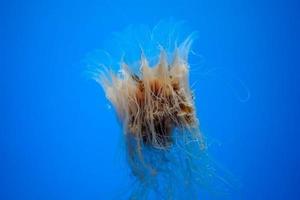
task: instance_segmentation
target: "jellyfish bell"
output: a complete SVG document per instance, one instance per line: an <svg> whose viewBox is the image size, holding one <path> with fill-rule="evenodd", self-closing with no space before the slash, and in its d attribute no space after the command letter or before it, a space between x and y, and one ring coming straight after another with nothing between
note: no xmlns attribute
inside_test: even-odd
<svg viewBox="0 0 300 200"><path fill-rule="evenodd" d="M171 63L168 63L165 50L161 50L159 62L154 66L150 66L145 56L141 55L140 70L139 74L131 72L129 66L125 63L121 63L121 74L118 75L110 71L99 76L99 81L105 92L107 98L111 102L123 124L126 128L125 134L130 134L143 143L155 147L165 147L171 144L171 134L174 128L187 129L198 126L198 121L195 114L195 109L192 94L188 85L188 63L178 55L178 51L176 48L174 58Z"/></svg>

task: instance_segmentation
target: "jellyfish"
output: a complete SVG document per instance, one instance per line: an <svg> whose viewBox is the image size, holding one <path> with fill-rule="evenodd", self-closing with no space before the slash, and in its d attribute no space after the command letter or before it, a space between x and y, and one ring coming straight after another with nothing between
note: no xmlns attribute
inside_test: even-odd
<svg viewBox="0 0 300 200"><path fill-rule="evenodd" d="M188 34L180 40L179 35L180 30L178 24L163 22L151 29L143 30L144 36L137 39L135 30L131 27L118 35L125 36L121 42L128 44L122 46L122 55L116 65L119 69L115 70L110 66L100 64L93 77L102 87L106 97L114 109L122 127L127 162L133 178L133 183L130 189L129 199L198 199L203 186L209 182L212 173L207 162L206 143L203 135L200 130L195 105L195 96L190 86L189 73L190 69L189 60L189 55L193 41L195 37L195 33ZM133 49L125 47L136 45L139 51L130 51ZM116 44L113 48L120 48Z"/></svg>

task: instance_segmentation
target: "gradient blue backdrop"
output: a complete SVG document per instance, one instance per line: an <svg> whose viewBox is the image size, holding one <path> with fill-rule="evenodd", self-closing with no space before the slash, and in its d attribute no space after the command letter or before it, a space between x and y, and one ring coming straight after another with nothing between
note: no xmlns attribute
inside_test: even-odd
<svg viewBox="0 0 300 200"><path fill-rule="evenodd" d="M298 1L280 0L244 1L232 0L228 1L210 0L136 1L132 0L122 1L8 1L2 0L0 4L1 25L0 30L0 184L0 199L111 199L127 180L126 172L121 165L119 137L120 131L113 112L107 108L107 102L100 87L85 76L81 61L87 53L100 47L113 31L118 31L130 24L148 24L153 25L160 20L171 16L188 21L191 28L200 31L196 47L203 57L202 65L208 68L221 67L226 74L233 75L244 81L252 95L247 102L240 102L228 86L218 79L199 77L196 87L197 106L203 132L209 139L212 156L221 166L231 172L240 182L240 186L229 199L300 199L299 144L299 92L299 24L300 14ZM241 96L244 91L240 90L238 84L232 84Z"/></svg>

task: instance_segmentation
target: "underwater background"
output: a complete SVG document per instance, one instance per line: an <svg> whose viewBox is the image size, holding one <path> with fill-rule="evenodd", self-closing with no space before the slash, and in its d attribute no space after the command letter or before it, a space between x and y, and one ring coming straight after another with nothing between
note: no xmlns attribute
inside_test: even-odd
<svg viewBox="0 0 300 200"><path fill-rule="evenodd" d="M117 199L122 196L122 191L130 188L128 170L122 158L123 151L120 136L122 130L99 85L88 77L85 71L84 60L89 53L104 46L114 32L121 31L129 25L142 24L153 26L163 19L171 17L177 20L185 20L191 29L199 32L193 48L199 57L191 67L191 83L195 91L197 114L200 120L200 127L208 142L208 151L212 158L234 183L231 194L203 194L203 199L300 199L299 105L300 100L299 77L299 54L300 12L299 2L291 0L236 1L205 0L141 1L134 0L112 1L107 0L99 1L6 1L2 0L0 4L0 138L0 199Z"/></svg>

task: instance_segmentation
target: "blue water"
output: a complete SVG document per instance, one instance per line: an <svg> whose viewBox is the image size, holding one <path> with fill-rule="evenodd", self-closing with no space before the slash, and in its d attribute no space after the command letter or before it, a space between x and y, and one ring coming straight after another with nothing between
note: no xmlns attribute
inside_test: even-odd
<svg viewBox="0 0 300 200"><path fill-rule="evenodd" d="M237 181L236 188L229 199L300 199L300 153L298 145L300 140L298 124L300 95L299 84L299 18L299 3L293 0L231 1L213 0L209 1L185 0L162 1L156 0L142 2L133 0L121 1L15 1L1 1L0 6L1 23L0 32L0 199L111 199L120 191L127 187L128 173L121 159L122 149L120 142L121 130L101 88L86 76L82 61L88 53L102 46L112 33L123 29L130 24L148 24L152 26L162 19L170 17L186 20L192 29L200 31L194 48L201 56L199 66L206 69L221 69L216 76L198 76L195 72L191 81L198 82L195 86L197 110L201 125L201 129L208 139L210 145L209 150L213 159ZM247 90L251 96L247 100Z"/></svg>

